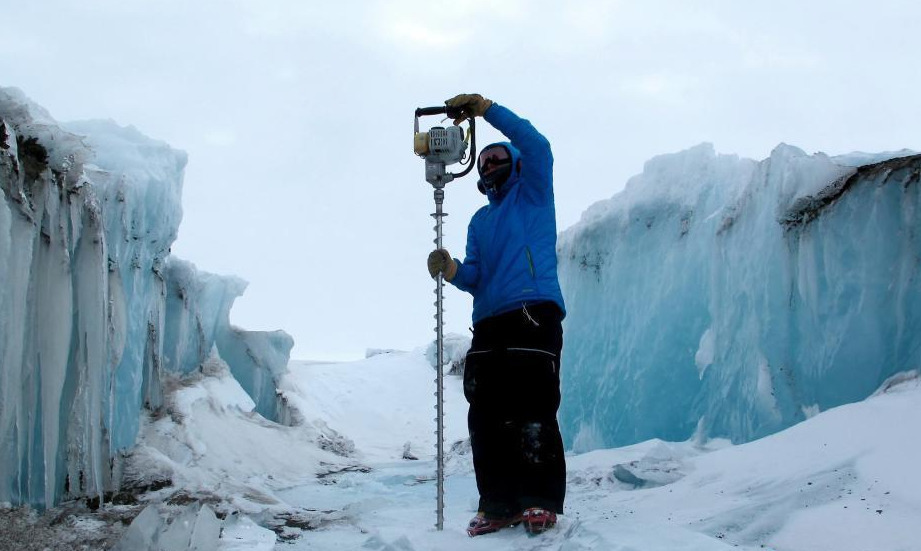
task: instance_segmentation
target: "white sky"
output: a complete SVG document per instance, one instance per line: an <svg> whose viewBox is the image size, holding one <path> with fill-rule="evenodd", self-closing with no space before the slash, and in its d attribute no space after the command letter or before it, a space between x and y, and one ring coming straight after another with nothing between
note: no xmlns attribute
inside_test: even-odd
<svg viewBox="0 0 921 551"><path fill-rule="evenodd" d="M173 253L210 272L238 275L251 283L232 311L232 322L250 330L284 329L296 339L293 359L344 359L362 357L366 348L416 348L434 338L433 284L424 266L434 235L432 189L424 180L423 164L411 151L413 109L438 104L459 92L479 92L530 119L553 143L559 230L571 226L591 203L611 196L653 156L712 141L719 152L763 159L780 142L831 154L921 148L921 61L921 3L907 0L849 1L533 1L429 2L398 0L315 2L288 0L0 0L0 86L16 86L62 121L104 117L132 126L189 154L183 194L184 217ZM462 258L468 219L483 202L472 175L447 187L446 247ZM447 332L468 331L471 297L450 287L446 294ZM500 138L486 123L479 125L481 145Z"/></svg>

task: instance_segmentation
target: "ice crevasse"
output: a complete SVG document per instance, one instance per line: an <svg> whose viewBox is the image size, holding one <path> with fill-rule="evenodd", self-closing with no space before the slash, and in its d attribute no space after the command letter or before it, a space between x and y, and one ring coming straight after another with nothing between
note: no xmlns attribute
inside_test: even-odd
<svg viewBox="0 0 921 551"><path fill-rule="evenodd" d="M580 222L562 233L558 247L561 281L568 308L561 373L564 399L559 416L567 444L578 451L629 444L652 438L680 441L693 437L727 437L739 443L770 434L826 409L868 397L892 374L921 368L921 157L910 151L880 154L812 155L782 143L762 162L716 153L711 145L703 144L682 152L656 157L614 197L588 208Z"/></svg>
<svg viewBox="0 0 921 551"><path fill-rule="evenodd" d="M135 443L143 410L160 406L164 380L196 370L211 353L217 352L252 397L259 413L273 420L278 414L274 380L285 370L293 340L283 332L250 332L229 325L229 308L246 287L242 280L200 272L194 265L169 255L182 216L181 191L186 154L109 120L61 124L15 88L0 88L0 387L0 502L48 507L66 496L100 496L118 484L120 455Z"/></svg>

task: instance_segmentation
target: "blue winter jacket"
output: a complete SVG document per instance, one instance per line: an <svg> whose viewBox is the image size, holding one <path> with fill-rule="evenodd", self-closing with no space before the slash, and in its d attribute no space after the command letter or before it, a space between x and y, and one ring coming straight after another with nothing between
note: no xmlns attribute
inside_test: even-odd
<svg viewBox="0 0 921 551"><path fill-rule="evenodd" d="M552 179L553 159L549 142L530 122L519 117L507 108L494 103L484 114L485 120L511 140L506 144L512 155L513 168L521 160L520 171L514 170L497 192L487 191L489 203L474 214L468 227L466 257L462 262L458 261L458 271L450 283L473 295L473 323L534 303L552 300L566 313L557 273L556 241L557 237Z"/></svg>

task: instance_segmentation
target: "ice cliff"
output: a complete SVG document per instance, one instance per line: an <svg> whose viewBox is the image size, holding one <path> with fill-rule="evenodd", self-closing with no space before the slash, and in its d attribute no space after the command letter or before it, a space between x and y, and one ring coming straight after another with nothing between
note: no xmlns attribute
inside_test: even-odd
<svg viewBox="0 0 921 551"><path fill-rule="evenodd" d="M792 146L780 145L762 162L718 154L706 143L683 152L654 158L618 195L589 209L578 224L562 233L559 246L561 280L568 307L562 368L564 401L559 414L568 446L581 450L627 444L655 438L682 442L694 435L727 437L741 443L782 429L823 410L870 396L890 375L921 366L921 158L906 151L894 154L841 156L809 155Z"/></svg>
<svg viewBox="0 0 921 551"><path fill-rule="evenodd" d="M0 502L26 503L42 507L69 496L101 496L118 484L121 454L135 443L142 412L160 407L164 383L195 370L216 351L255 402L257 411L270 419L278 416L274 381L285 370L293 340L282 332L248 332L230 325L228 317L233 300L246 288L242 280L199 272L193 265L169 256L182 215L180 201L185 154L146 137L133 128L102 121L61 125L16 89L0 88L0 375Z"/></svg>

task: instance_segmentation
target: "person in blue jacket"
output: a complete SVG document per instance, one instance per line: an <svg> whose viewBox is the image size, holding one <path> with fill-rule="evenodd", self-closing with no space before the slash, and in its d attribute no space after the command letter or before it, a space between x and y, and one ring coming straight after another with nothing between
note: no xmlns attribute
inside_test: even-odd
<svg viewBox="0 0 921 551"><path fill-rule="evenodd" d="M464 392L469 403L468 424L480 501L478 512L466 530L471 537L522 523L532 535L553 527L563 510L566 470L562 440L556 416L561 401L559 370L565 307L557 275L556 228L552 170L553 159L549 142L531 123L504 107L477 94L461 94L445 102L449 107L462 108L466 116L481 116L510 140L489 145L478 155L479 188L489 201L473 215L468 228L465 260L456 260L443 248L430 253L427 264L432 278L442 273L446 281L473 295L473 339L465 363Z"/></svg>

